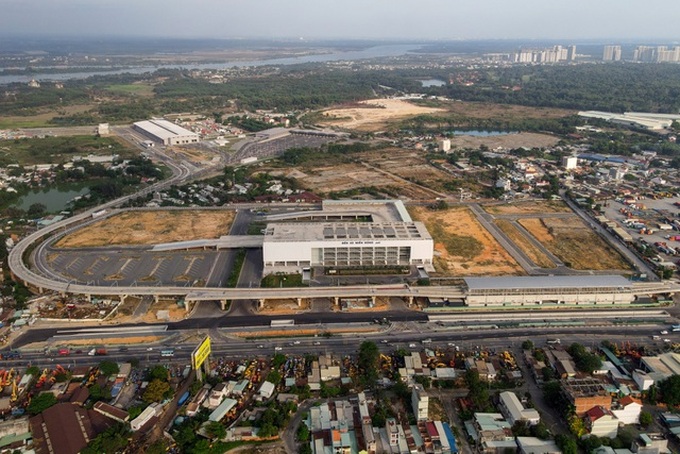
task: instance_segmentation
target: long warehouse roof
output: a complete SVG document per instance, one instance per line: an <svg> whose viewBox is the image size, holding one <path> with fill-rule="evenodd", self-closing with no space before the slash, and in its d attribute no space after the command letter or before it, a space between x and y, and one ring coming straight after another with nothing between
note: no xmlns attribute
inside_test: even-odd
<svg viewBox="0 0 680 454"><path fill-rule="evenodd" d="M178 136L196 136L196 133L193 132L166 120L160 119L153 119L151 120L142 121L134 123L134 125L151 133L160 138L166 139Z"/></svg>

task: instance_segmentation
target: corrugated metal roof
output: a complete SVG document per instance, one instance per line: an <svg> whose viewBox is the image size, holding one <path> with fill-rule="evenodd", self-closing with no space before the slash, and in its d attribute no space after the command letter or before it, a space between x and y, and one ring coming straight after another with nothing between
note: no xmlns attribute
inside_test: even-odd
<svg viewBox="0 0 680 454"><path fill-rule="evenodd" d="M549 288L578 288L619 287L628 288L632 285L630 281L623 277L618 275L581 275L577 276L515 276L464 278L469 290L522 289Z"/></svg>

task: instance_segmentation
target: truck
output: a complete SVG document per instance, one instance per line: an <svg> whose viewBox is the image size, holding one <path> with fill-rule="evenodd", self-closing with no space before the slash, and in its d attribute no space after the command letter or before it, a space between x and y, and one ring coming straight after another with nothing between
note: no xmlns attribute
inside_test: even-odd
<svg viewBox="0 0 680 454"><path fill-rule="evenodd" d="M93 219L96 218L103 216L107 213L107 210L103 209L105 210L101 210L93 212L91 216L92 216Z"/></svg>
<svg viewBox="0 0 680 454"><path fill-rule="evenodd" d="M102 356L107 355L107 350L104 348L92 348L88 353L89 356Z"/></svg>
<svg viewBox="0 0 680 454"><path fill-rule="evenodd" d="M549 344L560 344L561 342L559 338L550 338L552 339L547 339L546 343Z"/></svg>
<svg viewBox="0 0 680 454"><path fill-rule="evenodd" d="M67 356L70 354L70 350L67 348L60 348L58 351L58 355L61 356Z"/></svg>

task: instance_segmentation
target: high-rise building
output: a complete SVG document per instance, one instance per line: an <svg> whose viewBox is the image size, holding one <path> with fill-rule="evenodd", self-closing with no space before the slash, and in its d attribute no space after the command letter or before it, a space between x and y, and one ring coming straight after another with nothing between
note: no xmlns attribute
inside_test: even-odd
<svg viewBox="0 0 680 454"><path fill-rule="evenodd" d="M570 61L575 61L576 59L576 46L574 45L572 45L568 47L567 52L567 60Z"/></svg>
<svg viewBox="0 0 680 454"><path fill-rule="evenodd" d="M605 45L603 53L603 61L621 61L621 45Z"/></svg>

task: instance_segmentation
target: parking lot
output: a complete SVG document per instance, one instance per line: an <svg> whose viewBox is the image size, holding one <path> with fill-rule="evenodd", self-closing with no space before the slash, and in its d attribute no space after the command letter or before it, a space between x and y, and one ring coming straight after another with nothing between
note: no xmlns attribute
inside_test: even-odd
<svg viewBox="0 0 680 454"><path fill-rule="evenodd" d="M140 285L187 286L201 285L212 287L224 285L231 270L227 264L233 261L228 259L232 251L179 251L171 253L160 253L148 252L147 248L120 248L114 251L99 250L57 251L49 252L47 261L50 268L58 272L65 278L84 283L93 283L97 285L118 285L123 286Z"/></svg>

